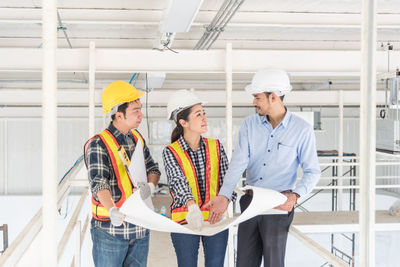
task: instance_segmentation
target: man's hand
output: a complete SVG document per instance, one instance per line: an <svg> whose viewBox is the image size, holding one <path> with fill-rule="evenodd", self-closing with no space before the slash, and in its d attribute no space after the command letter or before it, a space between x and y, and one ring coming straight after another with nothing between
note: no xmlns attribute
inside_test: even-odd
<svg viewBox="0 0 400 267"><path fill-rule="evenodd" d="M209 219L208 220L210 224L213 224L221 220L222 215L223 215L227 208L229 203L229 201L227 197L220 195L222 196L217 196L209 201L204 207L206 207L204 208L210 207Z"/></svg>
<svg viewBox="0 0 400 267"><path fill-rule="evenodd" d="M196 230L201 230L204 218L202 213L200 209L197 204L193 204L189 206L188 207L188 212L187 214L186 219L189 225L193 226Z"/></svg>
<svg viewBox="0 0 400 267"><path fill-rule="evenodd" d="M294 193L282 193L287 197L287 201L283 204L279 206L275 207L275 209L277 209L289 212L292 211L293 208L296 203L297 203L298 195Z"/></svg>
<svg viewBox="0 0 400 267"><path fill-rule="evenodd" d="M109 213L112 225L117 226L118 226L122 225L125 218L125 215L121 213L117 207L112 207L109 211Z"/></svg>
<svg viewBox="0 0 400 267"><path fill-rule="evenodd" d="M150 182L148 183L143 182L139 182L138 184L138 188L140 188L140 193L141 197L143 200L146 199L154 192L155 188L154 184Z"/></svg>

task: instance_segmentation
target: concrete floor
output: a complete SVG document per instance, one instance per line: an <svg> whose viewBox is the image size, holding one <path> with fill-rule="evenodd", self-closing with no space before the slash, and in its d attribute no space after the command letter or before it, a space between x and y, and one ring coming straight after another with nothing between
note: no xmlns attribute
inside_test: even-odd
<svg viewBox="0 0 400 267"><path fill-rule="evenodd" d="M158 267L163 266L170 267L177 266L176 256L173 245L171 240L170 233L163 232L151 231L150 238L150 245L148 259L148 267ZM204 266L204 257L202 245L200 245L199 251L198 262L198 266L200 267Z"/></svg>

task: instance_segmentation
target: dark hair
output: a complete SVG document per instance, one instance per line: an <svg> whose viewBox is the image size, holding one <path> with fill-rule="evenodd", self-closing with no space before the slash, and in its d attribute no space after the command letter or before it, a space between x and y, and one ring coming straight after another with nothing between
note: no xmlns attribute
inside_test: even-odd
<svg viewBox="0 0 400 267"><path fill-rule="evenodd" d="M125 118L126 113L126 109L127 109L129 104L130 103L127 102L123 103L124 104L118 106L117 112L122 112ZM111 118L114 122L115 118L115 114L113 114L112 116L111 114Z"/></svg>
<svg viewBox="0 0 400 267"><path fill-rule="evenodd" d="M176 125L176 126L172 132L171 135L171 143L173 143L178 140L181 135L183 135L184 131L182 126L179 122L179 120L184 119L182 120L188 121L188 118L192 108L187 108L177 114Z"/></svg>
<svg viewBox="0 0 400 267"><path fill-rule="evenodd" d="M268 99L269 97L272 93L273 92L271 92L264 92L266 95ZM282 102L284 100L284 96L286 95L283 95L281 96L278 97L281 99Z"/></svg>

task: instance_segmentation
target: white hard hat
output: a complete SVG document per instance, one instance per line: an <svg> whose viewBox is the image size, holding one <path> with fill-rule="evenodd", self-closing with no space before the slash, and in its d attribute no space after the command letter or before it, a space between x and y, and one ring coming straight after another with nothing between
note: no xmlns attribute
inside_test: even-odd
<svg viewBox="0 0 400 267"><path fill-rule="evenodd" d="M187 90L180 90L171 95L171 96L168 102L167 109L167 119L174 120L176 123L176 118L178 113L197 104L204 104L204 102L202 102L198 96L191 91Z"/></svg>
<svg viewBox="0 0 400 267"><path fill-rule="evenodd" d="M252 94L266 92L272 92L279 96L284 95L292 90L292 86L290 85L290 81L288 75L284 70L278 69L261 69L253 76L252 83L246 86L245 89L248 93Z"/></svg>

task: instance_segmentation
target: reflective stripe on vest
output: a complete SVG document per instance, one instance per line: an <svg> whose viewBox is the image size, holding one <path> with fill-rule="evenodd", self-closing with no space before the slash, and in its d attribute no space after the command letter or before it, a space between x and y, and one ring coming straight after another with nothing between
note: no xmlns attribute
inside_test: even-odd
<svg viewBox="0 0 400 267"><path fill-rule="evenodd" d="M101 133L96 136L99 136L105 145L112 164L113 168L117 181L118 187L121 192L121 198L114 204L118 207L121 207L122 205L129 196L132 195L132 185L131 180L122 160L118 154L118 150L120 146L113 135L106 129ZM92 195L92 212L93 218L98 220L105 221L109 220L109 213L100 202L95 200ZM139 138L142 143L142 147L144 150L144 141L142 137L136 130L132 130L133 137L137 144ZM87 149L89 142L94 138L92 138L85 144L85 162L86 160L86 155Z"/></svg>
<svg viewBox="0 0 400 267"><path fill-rule="evenodd" d="M219 172L220 154L219 141L214 139L203 138L205 143L206 151L206 166L205 170L206 178L206 191L204 204L202 201L199 189L198 181L194 165L187 152L183 150L178 140L177 141L168 146L174 156L187 179L196 203L200 208L203 214L204 220L207 221L209 216L209 208L206 209L202 207L209 202L208 201L216 196L219 190ZM187 207L182 205L181 207L173 209L171 212L171 219L176 222L181 223L186 223Z"/></svg>

